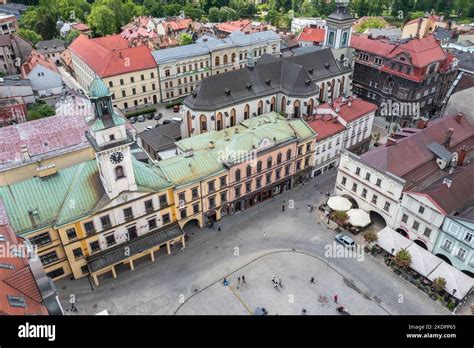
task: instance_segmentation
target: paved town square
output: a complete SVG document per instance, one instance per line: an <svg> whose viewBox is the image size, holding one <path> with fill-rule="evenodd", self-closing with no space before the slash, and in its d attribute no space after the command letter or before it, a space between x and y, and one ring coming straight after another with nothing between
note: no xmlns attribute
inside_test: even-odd
<svg viewBox="0 0 474 348"><path fill-rule="evenodd" d="M371 314L375 315L402 314L448 314L450 313L410 284L397 276L379 260L366 255L362 262L355 258L325 258L325 248L333 243L335 232L328 230L318 217L316 211L310 213L307 208L308 204L319 205L326 199L325 194L334 187L334 170L306 184L246 211L223 219L213 229L196 227L185 231L190 237L183 252L178 248L172 251L172 255L160 254L153 263L146 257L136 262L134 272L125 266L117 268L117 280L108 274L102 276L100 286L91 291L91 286L87 278L73 281L63 280L57 283L60 298L64 308L70 309L70 299L73 295L78 311L74 314L95 314L104 310L111 314L175 314L182 315L225 314L248 315L253 313L257 307L264 307L270 314L289 315L301 315L304 308L308 315L337 315L334 295L338 295L338 302L354 315ZM282 288L273 289L272 276L282 280ZM282 200L289 204L292 199L295 207L281 211ZM243 275L247 281L238 288L237 278ZM221 284L225 277L229 282L228 287ZM309 282L314 276L314 283Z"/></svg>

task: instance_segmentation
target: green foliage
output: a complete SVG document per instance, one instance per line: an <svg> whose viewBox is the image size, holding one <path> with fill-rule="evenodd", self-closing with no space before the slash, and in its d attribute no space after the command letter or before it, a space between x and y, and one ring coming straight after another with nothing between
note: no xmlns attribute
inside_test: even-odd
<svg viewBox="0 0 474 348"><path fill-rule="evenodd" d="M372 28L382 28L387 24L384 20L380 18L375 17L373 18L369 18L367 19L361 24L356 27L356 32L358 33L362 33L366 31L367 29Z"/></svg>
<svg viewBox="0 0 474 348"><path fill-rule="evenodd" d="M145 14L148 15L159 18L164 16L164 9L161 0L144 0L143 2L143 6L145 9Z"/></svg>
<svg viewBox="0 0 474 348"><path fill-rule="evenodd" d="M193 4L188 3L184 8L184 12L186 16L194 20L199 20L201 19L203 15L203 11L199 8L192 5Z"/></svg>
<svg viewBox="0 0 474 348"><path fill-rule="evenodd" d="M332 216L333 220L337 222L337 223L342 225L343 224L348 220L348 216L347 212L341 211L334 211L333 213L332 211Z"/></svg>
<svg viewBox="0 0 474 348"><path fill-rule="evenodd" d="M209 9L208 16L208 20L213 23L218 22L219 22L219 9L216 7L212 7Z"/></svg>
<svg viewBox="0 0 474 348"><path fill-rule="evenodd" d="M193 41L192 36L186 33L182 33L184 34L181 34L178 40L180 46L188 45L193 43Z"/></svg>
<svg viewBox="0 0 474 348"><path fill-rule="evenodd" d="M102 36L109 35L115 33L116 29L117 29L115 24L113 20L110 19L114 17L114 12L109 8L103 5L93 6L91 14L88 17L87 21L89 25L94 32L98 36Z"/></svg>
<svg viewBox="0 0 474 348"><path fill-rule="evenodd" d="M416 11L412 12L409 12L408 16L408 20L418 19L419 18L424 17L424 16L426 12L420 11Z"/></svg>
<svg viewBox="0 0 474 348"><path fill-rule="evenodd" d="M48 105L44 102L40 101L36 103L31 105L28 109L27 114L27 120L29 121L39 119L46 117L55 115L55 110Z"/></svg>
<svg viewBox="0 0 474 348"><path fill-rule="evenodd" d="M378 239L377 233L375 231L371 230L364 232L363 237L364 239L368 244L376 242Z"/></svg>
<svg viewBox="0 0 474 348"><path fill-rule="evenodd" d="M175 3L171 3L171 4L164 5L164 15L170 17L179 15L183 8L180 4Z"/></svg>
<svg viewBox="0 0 474 348"><path fill-rule="evenodd" d="M20 28L18 32L19 36L28 41L34 45L36 45L38 42L43 40L43 38L38 34L34 31L29 29Z"/></svg>
<svg viewBox="0 0 474 348"><path fill-rule="evenodd" d="M407 269L411 264L412 259L409 251L405 249L400 249L395 256L395 264L399 267L403 269Z"/></svg>
<svg viewBox="0 0 474 348"><path fill-rule="evenodd" d="M436 277L432 283L432 285L436 290L436 291L440 292L440 291L444 290L444 289L446 285L446 279L442 277Z"/></svg>
<svg viewBox="0 0 474 348"><path fill-rule="evenodd" d="M66 37L66 41L70 43L76 39L81 33L79 31L75 30L71 30L67 35Z"/></svg>
<svg viewBox="0 0 474 348"><path fill-rule="evenodd" d="M148 114L156 112L157 109L154 107L150 107L152 108L145 108L137 111L131 112L125 114L126 117L129 118L146 114Z"/></svg>

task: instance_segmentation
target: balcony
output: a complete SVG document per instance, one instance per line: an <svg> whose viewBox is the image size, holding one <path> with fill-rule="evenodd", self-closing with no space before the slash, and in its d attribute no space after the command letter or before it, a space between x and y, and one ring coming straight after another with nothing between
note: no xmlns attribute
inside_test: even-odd
<svg viewBox="0 0 474 348"><path fill-rule="evenodd" d="M125 220L126 222L131 221L135 218L134 217L133 215L127 215L126 217L125 215Z"/></svg>

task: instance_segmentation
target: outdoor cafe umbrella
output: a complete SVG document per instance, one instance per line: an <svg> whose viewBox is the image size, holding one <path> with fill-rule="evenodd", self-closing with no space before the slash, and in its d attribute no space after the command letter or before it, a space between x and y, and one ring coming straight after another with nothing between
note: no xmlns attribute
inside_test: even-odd
<svg viewBox="0 0 474 348"><path fill-rule="evenodd" d="M351 208L352 204L348 199L340 196L333 196L335 197L330 197L327 203L330 209L337 211L347 211Z"/></svg>
<svg viewBox="0 0 474 348"><path fill-rule="evenodd" d="M347 212L348 218L348 223L355 227L365 227L371 223L370 215L364 211L360 209L352 209Z"/></svg>

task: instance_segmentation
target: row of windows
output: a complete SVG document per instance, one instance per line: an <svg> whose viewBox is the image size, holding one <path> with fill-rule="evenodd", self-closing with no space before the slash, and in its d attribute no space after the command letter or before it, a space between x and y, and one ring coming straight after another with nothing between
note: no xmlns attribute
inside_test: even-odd
<svg viewBox="0 0 474 348"><path fill-rule="evenodd" d="M146 93L147 92L147 88L146 85L141 85L142 93ZM121 97L123 98L127 97L127 93L126 90L122 90L121 93ZM137 94L137 90L136 87L133 87L132 90L132 94L130 95L135 95ZM156 85L154 82L150 91L155 91L156 89ZM112 94L112 98L114 101L115 97L115 93Z"/></svg>
<svg viewBox="0 0 474 348"><path fill-rule="evenodd" d="M119 81L120 86L121 85L124 85L125 83L124 79L122 77ZM130 83L135 83L135 78L136 77L132 76L130 78ZM109 86L110 88L114 87L113 81L111 79L109 82ZM145 75L143 74L140 75L140 80L143 81L145 80ZM155 76L154 72L151 72L150 74L150 78L153 79L155 78Z"/></svg>
<svg viewBox="0 0 474 348"><path fill-rule="evenodd" d="M365 199L367 200L368 198L368 190L365 188L363 188L361 193L360 196ZM378 201L378 195L374 194L373 194L371 199L370 202L375 205L377 205ZM358 185L357 183L353 183L351 190L353 192L358 195ZM386 201L383 209L384 211L389 212L390 208L390 202ZM342 176L341 185L346 186L347 182L347 178Z"/></svg>
<svg viewBox="0 0 474 348"><path fill-rule="evenodd" d="M420 227L420 222L415 219L414 218L411 228L416 231L418 231ZM429 238L431 234L432 230L431 228L425 227L425 229L423 233L423 235ZM408 218L409 218L407 214L403 214L402 217L402 222L406 224L408 222Z"/></svg>

